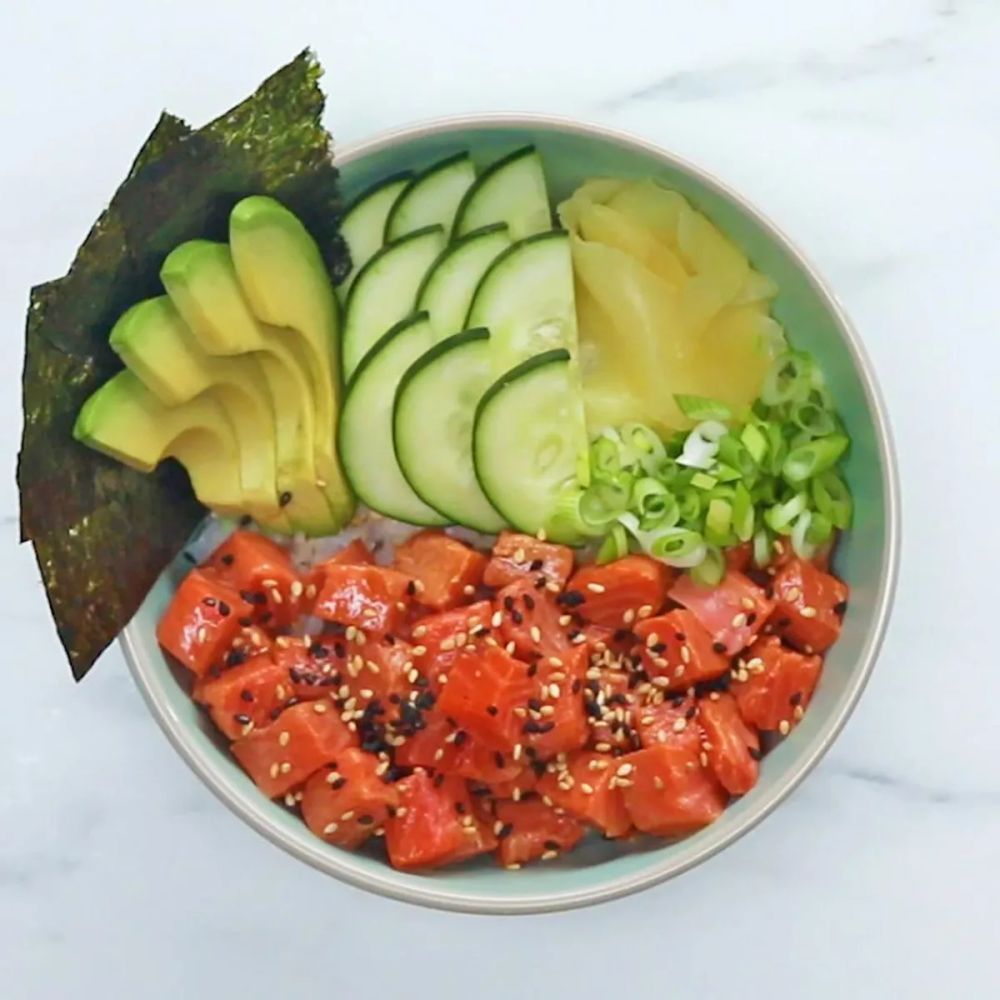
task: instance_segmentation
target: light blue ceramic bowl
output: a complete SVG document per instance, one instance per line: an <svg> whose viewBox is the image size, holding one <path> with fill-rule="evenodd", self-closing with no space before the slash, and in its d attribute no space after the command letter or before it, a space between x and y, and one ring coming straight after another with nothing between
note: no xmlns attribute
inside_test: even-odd
<svg viewBox="0 0 1000 1000"><path fill-rule="evenodd" d="M746 251L755 267L776 279L780 288L774 311L796 344L814 353L821 363L854 443L846 471L856 502L856 522L837 552L837 570L850 584L852 596L842 635L828 657L820 686L803 722L763 761L759 785L706 830L677 843L650 841L625 845L596 840L556 861L510 873L486 858L455 869L423 874L398 873L375 853L350 853L324 844L284 807L265 799L242 772L204 714L189 699L186 680L158 649L154 627L184 569L178 565L163 575L121 638L131 670L152 712L179 753L225 804L277 845L319 869L355 885L399 899L449 909L493 913L525 913L575 907L621 896L676 875L720 851L770 813L815 766L844 724L866 684L882 639L896 580L899 527L898 487L889 427L871 366L860 340L831 291L782 233L734 192L695 167L640 139L596 126L539 116L488 115L442 120L396 130L338 153L347 199L377 179L405 168L419 168L449 153L467 149L483 164L523 143L534 142L542 154L553 198L563 199L584 179L598 175L653 177L682 192Z"/></svg>

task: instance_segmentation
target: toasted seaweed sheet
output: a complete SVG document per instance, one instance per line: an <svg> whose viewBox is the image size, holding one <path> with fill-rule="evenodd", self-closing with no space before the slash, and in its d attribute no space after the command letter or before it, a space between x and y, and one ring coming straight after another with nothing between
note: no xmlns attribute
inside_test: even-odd
<svg viewBox="0 0 1000 1000"><path fill-rule="evenodd" d="M260 192L275 196L299 215L322 247L335 281L349 268L349 257L335 230L340 198L330 136L321 123L325 99L318 85L321 67L308 49L268 79L248 99L197 131L165 112L141 148L127 176L89 232L65 277L32 288L26 325L23 388L24 426L17 473L21 505L21 537L33 544L55 623L75 678L81 679L135 612L162 570L176 556L205 512L194 498L182 468L168 461L152 475L144 475L108 459L75 441L70 432L85 399L122 365L108 346L108 334L116 318L135 301L163 292L157 275L163 258L180 241L198 237L225 240L230 209L242 197Z"/></svg>

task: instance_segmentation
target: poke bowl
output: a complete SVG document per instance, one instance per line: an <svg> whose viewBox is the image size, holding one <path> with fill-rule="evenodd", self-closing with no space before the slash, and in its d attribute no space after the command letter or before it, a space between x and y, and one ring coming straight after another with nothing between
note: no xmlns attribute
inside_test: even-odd
<svg viewBox="0 0 1000 1000"><path fill-rule="evenodd" d="M829 648L807 712L797 712L794 727L783 724L782 735L759 761L759 778L747 794L734 796L714 821L682 837L667 840L638 836L618 840L587 835L575 849L514 872L482 856L455 866L408 871L391 868L375 844L351 852L315 836L302 821L293 801L265 797L241 767L205 712L192 699L188 672L157 643L157 628L192 564L179 557L160 578L120 638L129 667L151 711L179 754L224 804L273 843L313 867L353 885L400 900L458 911L506 914L559 910L613 899L668 879L715 855L770 814L812 770L848 720L874 665L890 610L896 575L899 519L895 464L887 419L871 366L860 340L832 292L789 240L745 200L702 170L639 138L581 122L532 115L479 115L415 124L336 151L346 202L407 171L420 171L467 151L479 170L528 145L538 152L553 205L564 202L590 178L649 179L681 195L730 239L778 289L770 310L795 345L816 358L851 443L841 468L853 498L853 521L837 542L833 565L851 593L837 641Z"/></svg>

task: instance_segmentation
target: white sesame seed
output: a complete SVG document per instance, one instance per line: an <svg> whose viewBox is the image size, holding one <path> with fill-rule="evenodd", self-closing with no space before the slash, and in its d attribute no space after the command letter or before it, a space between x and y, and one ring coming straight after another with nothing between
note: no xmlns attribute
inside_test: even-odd
<svg viewBox="0 0 1000 1000"><path fill-rule="evenodd" d="M340 820L345 822L350 820L355 816L354 810L348 810L341 814Z"/></svg>
<svg viewBox="0 0 1000 1000"><path fill-rule="evenodd" d="M418 625L412 630L412 634L414 638L421 638L426 634L427 630L427 625Z"/></svg>
<svg viewBox="0 0 1000 1000"><path fill-rule="evenodd" d="M349 642L355 639L357 632L356 626L350 625L345 629L345 637Z"/></svg>
<svg viewBox="0 0 1000 1000"><path fill-rule="evenodd" d="M293 580L290 586L290 595L294 598L298 598L302 596L304 589L303 584L298 580Z"/></svg>
<svg viewBox="0 0 1000 1000"><path fill-rule="evenodd" d="M440 649L444 651L449 651L455 649L456 642L454 637L449 637L440 642Z"/></svg>
<svg viewBox="0 0 1000 1000"><path fill-rule="evenodd" d="M615 772L617 776L628 776L633 770L633 765L630 763L624 763L619 765Z"/></svg>
<svg viewBox="0 0 1000 1000"><path fill-rule="evenodd" d="M280 683L275 686L275 695L278 700L284 700L287 696L287 691L283 684Z"/></svg>
<svg viewBox="0 0 1000 1000"><path fill-rule="evenodd" d="M296 795L290 792L284 796L284 802L286 806L290 807L294 807L296 803Z"/></svg>
<svg viewBox="0 0 1000 1000"><path fill-rule="evenodd" d="M600 594L604 593L606 589L604 585L595 582L591 582L587 584L587 589L591 592L596 594Z"/></svg>
<svg viewBox="0 0 1000 1000"><path fill-rule="evenodd" d="M659 642L659 633L653 632L647 636L645 645L650 648L656 646Z"/></svg>
<svg viewBox="0 0 1000 1000"><path fill-rule="evenodd" d="M283 599L280 591L277 587L273 587L270 591L270 597L274 604L279 605L283 604Z"/></svg>
<svg viewBox="0 0 1000 1000"><path fill-rule="evenodd" d="M522 752L522 746L519 742L513 746L512 756L515 761L519 760L521 756Z"/></svg>
<svg viewBox="0 0 1000 1000"><path fill-rule="evenodd" d="M684 731L687 727L687 722L686 718L682 717L675 720L672 727L674 732L679 733Z"/></svg>
<svg viewBox="0 0 1000 1000"><path fill-rule="evenodd" d="M796 586L793 586L786 589L781 596L787 603L795 603L802 595L800 588Z"/></svg>
<svg viewBox="0 0 1000 1000"><path fill-rule="evenodd" d="M495 628L500 626L502 624L503 618L502 612L498 610L492 615L491 620L491 626Z"/></svg>
<svg viewBox="0 0 1000 1000"><path fill-rule="evenodd" d="M555 699L559 699L561 695L561 691L560 686L554 683L548 684L548 692L551 698Z"/></svg>
<svg viewBox="0 0 1000 1000"><path fill-rule="evenodd" d="M536 539L543 542L547 540L547 533L543 526L543 528L539 528L535 535Z"/></svg>
<svg viewBox="0 0 1000 1000"><path fill-rule="evenodd" d="M640 718L640 724L645 726L652 725L655 721L655 717L651 715L645 715Z"/></svg>
<svg viewBox="0 0 1000 1000"><path fill-rule="evenodd" d="M277 778L279 771L279 766L277 761L270 766L269 770L269 774L272 779Z"/></svg>
<svg viewBox="0 0 1000 1000"><path fill-rule="evenodd" d="M611 751L612 748L610 744L606 742L603 742L595 744L595 750L598 752L602 752L606 753Z"/></svg>
<svg viewBox="0 0 1000 1000"><path fill-rule="evenodd" d="M551 860L558 857L559 852L555 850L547 850L542 853L541 858L544 861Z"/></svg>
<svg viewBox="0 0 1000 1000"><path fill-rule="evenodd" d="M517 870L521 869L522 865L516 862L504 865L507 870Z"/></svg>
<svg viewBox="0 0 1000 1000"><path fill-rule="evenodd" d="M790 724L788 720L780 720L778 728L780 735L787 735L791 729Z"/></svg>
<svg viewBox="0 0 1000 1000"><path fill-rule="evenodd" d="M330 822L324 827L323 832L326 836L334 833L337 831L339 824L336 822Z"/></svg>
<svg viewBox="0 0 1000 1000"><path fill-rule="evenodd" d="M550 705L543 705L540 710L540 714L543 716L550 716L555 714L555 708Z"/></svg>
<svg viewBox="0 0 1000 1000"><path fill-rule="evenodd" d="M414 656L424 656L427 652L427 647L423 645L417 645L412 648L412 652Z"/></svg>
<svg viewBox="0 0 1000 1000"><path fill-rule="evenodd" d="M467 632L461 631L456 634L455 639L455 648L466 645L468 639Z"/></svg>
<svg viewBox="0 0 1000 1000"><path fill-rule="evenodd" d="M653 775L653 784L656 789L661 790L664 788L664 783L662 779L659 775Z"/></svg>
<svg viewBox="0 0 1000 1000"><path fill-rule="evenodd" d="M287 637L283 636L279 636L275 641L276 645L281 649L288 648L291 646L291 640Z"/></svg>
<svg viewBox="0 0 1000 1000"><path fill-rule="evenodd" d="M733 617L731 623L732 627L737 628L742 628L746 625L747 619L746 614L740 612Z"/></svg>
<svg viewBox="0 0 1000 1000"><path fill-rule="evenodd" d="M362 609L362 616L366 618L373 618L377 616L379 612L375 609L370 607L366 607Z"/></svg>
<svg viewBox="0 0 1000 1000"><path fill-rule="evenodd" d="M681 660L686 664L691 661L691 651L689 646L685 644L680 647L680 652Z"/></svg>
<svg viewBox="0 0 1000 1000"><path fill-rule="evenodd" d="M204 643L207 638L207 627L203 625L198 627L196 635L197 641L200 643Z"/></svg>
<svg viewBox="0 0 1000 1000"><path fill-rule="evenodd" d="M443 686L443 685L447 684L448 680L448 676L443 673L439 674L437 679L439 684Z"/></svg>
<svg viewBox="0 0 1000 1000"><path fill-rule="evenodd" d="M438 748L434 753L433 757L435 761L440 761L444 756L444 748Z"/></svg>
<svg viewBox="0 0 1000 1000"><path fill-rule="evenodd" d="M522 795L522 791L520 787L515 787L512 792L512 799L516 802L521 800Z"/></svg>
<svg viewBox="0 0 1000 1000"><path fill-rule="evenodd" d="M800 611L800 615L804 618L815 618L817 615L817 608L810 606L805 606Z"/></svg>
<svg viewBox="0 0 1000 1000"><path fill-rule="evenodd" d="M309 584L305 589L305 596L307 600L311 600L315 598L317 592L315 584Z"/></svg>
<svg viewBox="0 0 1000 1000"><path fill-rule="evenodd" d="M679 678L683 676L685 672L685 668L684 664L680 664L675 668L674 673L675 678Z"/></svg>
<svg viewBox="0 0 1000 1000"><path fill-rule="evenodd" d="M512 640L508 642L504 648L507 654L513 656L516 650L516 643Z"/></svg>
<svg viewBox="0 0 1000 1000"><path fill-rule="evenodd" d="M570 625L573 620L572 615L564 614L560 615L558 621L559 625L564 627Z"/></svg>
<svg viewBox="0 0 1000 1000"><path fill-rule="evenodd" d="M530 636L533 642L537 643L541 643L541 631L537 625L532 625L529 631Z"/></svg>
<svg viewBox="0 0 1000 1000"><path fill-rule="evenodd" d="M561 667L564 665L562 660L558 657L554 656L550 656L548 659L548 663L552 666L557 667Z"/></svg>
<svg viewBox="0 0 1000 1000"><path fill-rule="evenodd" d="M557 582L551 580L546 582L545 586L545 590L552 593L558 594L561 588Z"/></svg>
<svg viewBox="0 0 1000 1000"><path fill-rule="evenodd" d="M279 733L278 741L279 745L283 747L288 745L290 741L290 735L288 731L283 731Z"/></svg>
<svg viewBox="0 0 1000 1000"><path fill-rule="evenodd" d="M580 632L570 640L574 644L581 644L587 641L587 637L584 633Z"/></svg>
<svg viewBox="0 0 1000 1000"><path fill-rule="evenodd" d="M467 596L471 596L475 593L475 589L474 585L470 584L466 584L463 588L463 593Z"/></svg>
<svg viewBox="0 0 1000 1000"><path fill-rule="evenodd" d="M637 610L637 617L641 619L647 618L651 616L653 612L653 606L648 604L642 604Z"/></svg>

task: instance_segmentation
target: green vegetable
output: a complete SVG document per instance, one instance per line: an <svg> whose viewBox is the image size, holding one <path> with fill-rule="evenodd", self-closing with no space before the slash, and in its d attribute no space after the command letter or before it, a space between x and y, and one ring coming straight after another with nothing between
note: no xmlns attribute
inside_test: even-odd
<svg viewBox="0 0 1000 1000"><path fill-rule="evenodd" d="M331 140L321 121L324 99L317 82L322 70L311 53L305 52L266 81L252 97L196 132L179 119L165 114L142 147L128 175L84 241L66 277L32 289L26 331L23 382L24 428L18 467L22 540L32 540L57 629L75 677L80 680L135 612L159 574L177 554L204 513L178 467L167 463L151 476L129 469L74 441L71 428L85 399L121 367L107 340L114 322L132 303L159 292L158 271L165 256L176 244L191 238L225 239L230 207L246 193L272 193L303 219L325 252L326 263L335 277L349 268L349 260L334 235L338 205L337 173L331 158Z"/></svg>
<svg viewBox="0 0 1000 1000"><path fill-rule="evenodd" d="M731 410L725 403L695 395L675 394L674 399L682 413L688 418L695 421L703 421L708 420L725 421L731 419L733 415Z"/></svg>
<svg viewBox="0 0 1000 1000"><path fill-rule="evenodd" d="M596 555L596 562L600 565L614 561L627 555L629 551L628 535L623 525L615 524L603 540Z"/></svg>
<svg viewBox="0 0 1000 1000"><path fill-rule="evenodd" d="M661 442L646 425L630 424L604 430L591 446L588 456L598 492L592 506L581 496L567 495L580 529L595 533L605 518L613 522L600 549L605 555L620 550L620 528L626 530L640 549L674 566L690 568L694 577L704 584L717 582L725 571L723 549L741 542L752 542L754 564L765 568L773 557L776 535L789 536L793 548L800 556L809 556L851 522L851 498L843 479L834 471L849 445L815 362L805 353L789 351L777 359L767 377L761 398L753 404L743 423L728 427L721 420L732 420L732 413L723 405L702 397L678 395L675 400L686 416L700 422L689 432L680 431Z"/></svg>

